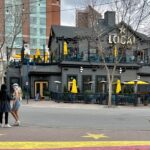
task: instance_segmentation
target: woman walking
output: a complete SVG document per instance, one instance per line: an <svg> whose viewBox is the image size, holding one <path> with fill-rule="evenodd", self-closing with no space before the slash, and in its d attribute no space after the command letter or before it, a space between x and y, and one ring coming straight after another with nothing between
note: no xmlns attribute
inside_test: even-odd
<svg viewBox="0 0 150 150"><path fill-rule="evenodd" d="M14 84L13 85L14 92L13 95L13 104L12 108L11 113L13 116L15 120L15 121L14 125L17 126L21 125L20 124L19 117L19 112L18 114L20 106L21 105L20 102L22 98L22 91L18 84L16 83Z"/></svg>
<svg viewBox="0 0 150 150"><path fill-rule="evenodd" d="M0 94L0 127L4 127L8 128L11 127L8 123L8 119L9 113L11 110L10 102L10 98L7 92L7 86L4 84L2 84ZM3 114L5 114L5 123L3 126Z"/></svg>

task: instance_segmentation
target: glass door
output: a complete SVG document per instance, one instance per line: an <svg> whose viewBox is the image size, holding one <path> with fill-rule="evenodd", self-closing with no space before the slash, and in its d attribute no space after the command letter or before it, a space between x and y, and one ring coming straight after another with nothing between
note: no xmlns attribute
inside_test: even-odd
<svg viewBox="0 0 150 150"><path fill-rule="evenodd" d="M38 92L40 94L40 98L43 99L44 99L45 93L46 92L48 91L48 81L36 81L35 84L35 97Z"/></svg>

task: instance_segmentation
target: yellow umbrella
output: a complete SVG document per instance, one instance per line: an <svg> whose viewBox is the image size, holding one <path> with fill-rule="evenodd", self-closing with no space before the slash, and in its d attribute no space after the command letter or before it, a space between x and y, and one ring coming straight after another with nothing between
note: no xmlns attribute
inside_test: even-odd
<svg viewBox="0 0 150 150"><path fill-rule="evenodd" d="M68 53L68 46L66 41L64 41L64 55L67 55Z"/></svg>
<svg viewBox="0 0 150 150"><path fill-rule="evenodd" d="M45 52L45 62L48 62L48 58L49 56L48 52Z"/></svg>
<svg viewBox="0 0 150 150"><path fill-rule="evenodd" d="M40 55L40 49L36 49L35 55L35 59L36 58L40 57L41 53Z"/></svg>
<svg viewBox="0 0 150 150"><path fill-rule="evenodd" d="M114 56L117 57L118 55L118 51L116 46L115 45L114 52Z"/></svg>
<svg viewBox="0 0 150 150"><path fill-rule="evenodd" d="M136 84L140 85L149 84L149 83L144 81L138 80L131 80L133 81L124 82L124 84L127 84L132 85Z"/></svg>
<svg viewBox="0 0 150 150"><path fill-rule="evenodd" d="M74 80L73 78L72 85L71 93L77 93L78 91L77 90L77 86L75 78Z"/></svg>
<svg viewBox="0 0 150 150"><path fill-rule="evenodd" d="M121 83L119 79L117 80L116 91L117 95L121 90Z"/></svg>

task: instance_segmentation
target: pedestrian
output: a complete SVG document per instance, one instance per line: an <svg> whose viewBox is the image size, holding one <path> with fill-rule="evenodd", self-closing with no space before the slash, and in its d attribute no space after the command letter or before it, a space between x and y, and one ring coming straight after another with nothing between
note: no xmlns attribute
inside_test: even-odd
<svg viewBox="0 0 150 150"><path fill-rule="evenodd" d="M9 128L11 127L8 123L9 112L11 111L10 100L10 96L8 94L7 90L7 86L4 84L1 85L0 98L0 127L4 127ZM3 126L3 114L5 114L5 123Z"/></svg>
<svg viewBox="0 0 150 150"><path fill-rule="evenodd" d="M35 97L35 101L41 100L40 99L40 92L38 90Z"/></svg>
<svg viewBox="0 0 150 150"><path fill-rule="evenodd" d="M13 103L11 111L12 116L14 117L15 121L14 125L17 126L21 125L20 124L19 115L19 110L21 103L20 102L22 99L22 91L18 84L16 83L14 83L13 86L14 91L13 94Z"/></svg>

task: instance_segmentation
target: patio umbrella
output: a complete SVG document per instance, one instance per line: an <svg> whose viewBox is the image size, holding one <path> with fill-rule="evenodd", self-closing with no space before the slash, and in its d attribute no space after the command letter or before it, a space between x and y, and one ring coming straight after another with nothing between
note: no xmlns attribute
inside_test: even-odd
<svg viewBox="0 0 150 150"><path fill-rule="evenodd" d="M121 83L119 79L117 80L116 91L117 95L121 90Z"/></svg>
<svg viewBox="0 0 150 150"><path fill-rule="evenodd" d="M73 78L72 85L71 93L76 93L74 94L78 93L77 88L76 80L74 79Z"/></svg>
<svg viewBox="0 0 150 150"><path fill-rule="evenodd" d="M133 81L124 82L124 84L132 85L136 84L140 85L149 84L148 82L140 80L131 80Z"/></svg>
<svg viewBox="0 0 150 150"><path fill-rule="evenodd" d="M35 59L36 58L40 57L41 53L40 55L40 49L36 49L35 55Z"/></svg>
<svg viewBox="0 0 150 150"><path fill-rule="evenodd" d="M45 62L48 62L49 54L48 52L45 52Z"/></svg>

